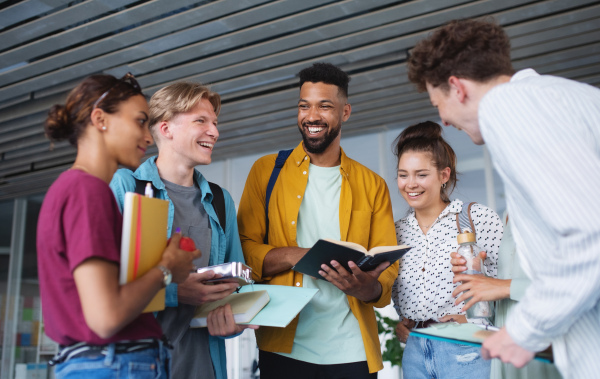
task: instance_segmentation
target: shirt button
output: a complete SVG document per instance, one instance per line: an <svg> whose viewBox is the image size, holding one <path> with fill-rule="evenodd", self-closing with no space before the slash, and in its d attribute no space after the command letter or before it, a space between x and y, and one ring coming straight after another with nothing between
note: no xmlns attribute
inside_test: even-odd
<svg viewBox="0 0 600 379"><path fill-rule="evenodd" d="M300 199L301 197L301 195L298 195L297 198Z"/></svg>
<svg viewBox="0 0 600 379"><path fill-rule="evenodd" d="M297 164L299 165L300 163L298 160Z"/></svg>
<svg viewBox="0 0 600 379"><path fill-rule="evenodd" d="M305 176L307 172L305 171L303 171L303 173Z"/></svg>
<svg viewBox="0 0 600 379"><path fill-rule="evenodd" d="M297 281L296 286L300 286L301 285L299 281L298 283Z"/></svg>
<svg viewBox="0 0 600 379"><path fill-rule="evenodd" d="M294 225L295 225L295 221L292 221L291 224Z"/></svg>

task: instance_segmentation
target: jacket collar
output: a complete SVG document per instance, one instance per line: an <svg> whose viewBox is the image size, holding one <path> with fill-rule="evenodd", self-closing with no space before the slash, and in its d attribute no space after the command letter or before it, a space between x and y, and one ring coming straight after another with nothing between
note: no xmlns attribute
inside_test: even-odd
<svg viewBox="0 0 600 379"><path fill-rule="evenodd" d="M310 158L306 152L303 147L303 142L300 142L297 146L293 151L288 159L295 165L299 168L305 160L310 164ZM351 171L352 164L352 160L346 156L344 151L340 146L340 162L341 160L340 170L347 175L349 175Z"/></svg>

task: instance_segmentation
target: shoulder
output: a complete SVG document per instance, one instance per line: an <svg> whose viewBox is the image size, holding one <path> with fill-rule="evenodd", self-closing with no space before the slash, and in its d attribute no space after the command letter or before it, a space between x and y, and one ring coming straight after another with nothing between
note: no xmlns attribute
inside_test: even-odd
<svg viewBox="0 0 600 379"><path fill-rule="evenodd" d="M114 175L110 183L110 188L120 187L131 188L135 188L135 183L134 172L129 169L123 168L117 170Z"/></svg>
<svg viewBox="0 0 600 379"><path fill-rule="evenodd" d="M479 225L484 225L492 229L503 230L503 224L501 219L497 213L494 210L476 202L471 208L471 215L473 219L473 222Z"/></svg>
<svg viewBox="0 0 600 379"><path fill-rule="evenodd" d="M379 175L373 171L362 164L348 157L347 158L347 164L351 167L350 171L351 177L358 178L359 180L363 180L368 182L377 184L378 186L383 185L385 186L385 180Z"/></svg>

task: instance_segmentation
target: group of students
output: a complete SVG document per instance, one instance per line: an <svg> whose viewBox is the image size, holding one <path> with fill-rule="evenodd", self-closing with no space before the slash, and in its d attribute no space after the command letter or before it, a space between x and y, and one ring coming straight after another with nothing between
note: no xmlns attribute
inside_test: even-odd
<svg viewBox="0 0 600 379"><path fill-rule="evenodd" d="M346 155L340 145L342 124L350 118L352 108L348 101L348 74L331 64L317 63L301 71L297 121L302 140L295 149L266 156L255 162L248 176L237 214L231 196L224 188L226 223L222 225L213 205L214 190L195 166L209 164L218 136L219 95L199 83L177 82L157 91L148 103L131 74L119 79L104 74L86 78L69 95L65 104L52 107L44 129L51 140L67 139L78 148L76 161L48 190L39 216L37 245L43 314L47 334L61 345L53 361L57 378L111 378L122 377L227 378L224 338L237 336L246 328L256 329L261 378L373 378L383 368L374 309L393 302L400 318L396 331L399 340L406 343L402 366L405 378L466 378L559 376L553 365L528 364L527 372L486 360L495 357L521 368L552 341L558 369L564 377L578 377L595 369L591 341L598 328L589 328L589 337L579 335L578 320L588 324L598 321L597 257L590 257L599 237L598 225L579 227L599 209L598 200L585 196L564 203L589 201L578 217L567 214L556 220L561 204L546 212L543 201L565 187L558 184L539 194L541 163L526 161L533 167L523 167L513 158L531 154L546 160L553 156L526 136L507 147L506 139L521 131L523 122L508 112L549 91L550 86L563 85L568 93L584 93L576 106L570 102L572 133L559 134L562 143L578 143L577 157L586 156L587 173L598 172L598 124L588 121L600 119L600 90L549 76L550 83L526 70L515 74L510 63L510 44L504 31L491 21L464 20L448 23L414 48L408 61L409 79L428 92L444 123L465 130L475 143L488 142L497 169L505 182L510 213L503 222L497 214L481 204L472 204L470 212L488 276L464 275L464 259L457 255L457 216L468 203L449 197L457 182L456 154L442 136L441 125L428 121L405 128L395 142L398 190L410 207L408 215L394 224L389 193L385 180ZM317 295L285 329L236 325L229 305L208 314L208 328L188 328L196 306L225 297L236 289L233 283L206 283L216 274L191 272L193 268L238 261L252 266L254 279L263 283L318 288ZM169 243L158 266L132 282L120 286L118 278L124 192L134 191L138 182L152 182L156 197L169 200ZM335 261L321 267L322 281L290 269L321 237L352 241L368 248L405 243L413 248L397 264L384 263L366 273L350 262L350 272ZM466 319L465 312L475 301L499 301L495 322L508 324L479 348L409 337L410 329L445 322L490 322ZM166 290L165 310L155 315L141 312L163 286ZM583 277L577 296L557 291L562 280L574 274ZM561 155L561 175L579 180L581 170ZM509 95L493 88L525 77L534 78ZM177 248L181 233L192 238L199 250L188 252ZM158 146L159 154L140 163L152 141ZM573 261L558 268L563 251L571 252ZM547 316L566 311L572 319L549 320ZM544 118L551 139L557 121ZM541 241L552 230L555 247ZM522 298L511 314L506 311ZM562 302L550 304L549 296ZM275 186L268 184L275 174ZM555 92L545 95L556 100Z"/></svg>

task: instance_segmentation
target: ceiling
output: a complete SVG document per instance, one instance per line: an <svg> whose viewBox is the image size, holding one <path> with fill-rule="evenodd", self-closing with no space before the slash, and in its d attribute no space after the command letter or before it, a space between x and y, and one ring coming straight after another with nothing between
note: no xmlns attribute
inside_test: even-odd
<svg viewBox="0 0 600 379"><path fill-rule="evenodd" d="M65 142L50 146L42 127L47 110L55 103L63 103L69 90L84 77L96 73L108 73L119 77L129 71L136 76L148 96L173 81L188 80L208 83L222 96L223 105L219 120L220 138L212 157L217 160L295 145L298 139L295 125L298 71L316 61L332 62L351 74L350 97L354 114L344 126L344 137L402 127L437 115L425 95L417 93L406 78L406 52L436 27L452 19L491 15L504 26L512 41L512 54L516 69L534 66L540 73L553 74L600 86L600 3L596 0L553 0L543 1L509 0L452 1L434 0L393 1L379 0L279 0L222 0L218 1L176 0L165 1L103 0L72 1L60 0L0 0L0 200L42 192L74 159L76 151Z"/></svg>

